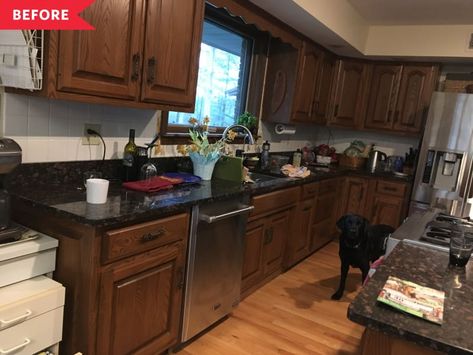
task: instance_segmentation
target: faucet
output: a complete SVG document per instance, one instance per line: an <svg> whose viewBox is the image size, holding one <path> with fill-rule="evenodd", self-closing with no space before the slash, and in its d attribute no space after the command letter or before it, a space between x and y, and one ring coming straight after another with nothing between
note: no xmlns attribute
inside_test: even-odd
<svg viewBox="0 0 473 355"><path fill-rule="evenodd" d="M242 125L237 124L233 124L225 128L225 129L222 134L222 138L226 138L227 135L230 130L234 128L238 128L243 130L247 133L246 134L244 138L244 143L245 141L245 140L248 136L249 144L254 145L255 143L254 139L249 129L246 127Z"/></svg>

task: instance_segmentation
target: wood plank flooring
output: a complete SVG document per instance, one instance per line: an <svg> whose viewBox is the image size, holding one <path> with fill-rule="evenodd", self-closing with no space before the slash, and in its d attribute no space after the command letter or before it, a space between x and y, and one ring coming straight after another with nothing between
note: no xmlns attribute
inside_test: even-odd
<svg viewBox="0 0 473 355"><path fill-rule="evenodd" d="M348 320L346 316L347 307L361 287L361 275L359 270L350 269L344 297L339 301L332 301L330 297L337 287L339 278L339 269L338 244L332 242L287 272L281 275L242 301L230 317L181 350L178 354L183 355L284 354L332 354L345 355L358 354L360 341L364 328Z"/></svg>

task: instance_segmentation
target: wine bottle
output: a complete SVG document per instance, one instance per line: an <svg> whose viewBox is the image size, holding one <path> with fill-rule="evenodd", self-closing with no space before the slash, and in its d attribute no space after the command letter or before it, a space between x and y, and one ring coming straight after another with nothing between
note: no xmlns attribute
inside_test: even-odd
<svg viewBox="0 0 473 355"><path fill-rule="evenodd" d="M129 140L124 148L123 164L124 170L124 181L133 181L137 179L136 172L136 159L137 147L135 143L135 130L130 128L129 135Z"/></svg>

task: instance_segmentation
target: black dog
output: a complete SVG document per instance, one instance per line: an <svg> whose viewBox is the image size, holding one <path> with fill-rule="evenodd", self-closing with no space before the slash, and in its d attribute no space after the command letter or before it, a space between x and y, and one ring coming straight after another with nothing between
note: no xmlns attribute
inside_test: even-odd
<svg viewBox="0 0 473 355"><path fill-rule="evenodd" d="M377 225L369 226L368 220L358 215L351 214L341 217L337 222L337 226L341 231L339 245L339 254L341 261L341 274L339 287L337 291L330 297L335 300L339 300L342 296L344 291L347 274L350 266L360 268L362 272L362 283L368 275L370 267L370 262L374 261L385 253L385 246L388 235L394 231L393 227L386 225Z"/></svg>

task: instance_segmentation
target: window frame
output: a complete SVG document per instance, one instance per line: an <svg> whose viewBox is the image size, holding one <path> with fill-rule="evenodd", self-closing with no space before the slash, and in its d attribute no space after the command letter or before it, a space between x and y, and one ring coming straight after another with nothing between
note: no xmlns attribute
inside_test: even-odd
<svg viewBox="0 0 473 355"><path fill-rule="evenodd" d="M258 117L259 115L262 96L267 52L270 38L269 33L265 33L257 30L253 25L243 23L238 17L234 18L224 9L216 8L209 4L206 4L204 20L207 20L252 40L252 48L250 48L250 53L247 57L244 65L248 68L248 75L245 75L243 86L244 84L245 103L242 107L243 111L249 111L253 113ZM169 124L168 120L169 116L169 111L162 111L159 130L162 144L176 144L188 142L190 126L176 125ZM216 127L216 129L209 133L209 137L220 137L224 130L222 127Z"/></svg>

